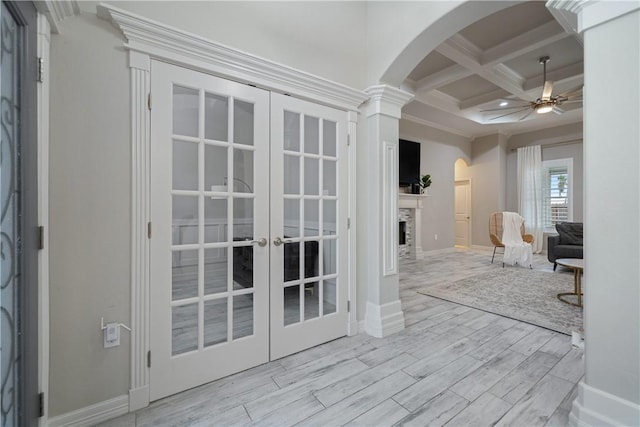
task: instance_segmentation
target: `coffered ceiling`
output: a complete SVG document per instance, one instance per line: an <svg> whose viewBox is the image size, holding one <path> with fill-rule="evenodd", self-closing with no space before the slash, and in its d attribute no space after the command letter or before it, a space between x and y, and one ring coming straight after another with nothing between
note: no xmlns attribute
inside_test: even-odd
<svg viewBox="0 0 640 427"><path fill-rule="evenodd" d="M465 136L474 137L498 132L514 134L582 121L582 102L568 102L558 106L552 113L537 114L529 105L542 96L544 81L540 57L550 56L547 66L547 80L553 81L553 97L581 87L583 83L583 51L582 40L574 34L566 33L546 8L544 1L529 1L500 11L473 24L451 37L426 56L414 69L404 84L415 92L415 99L403 109L403 118L420 122ZM582 99L580 93L568 99Z"/></svg>

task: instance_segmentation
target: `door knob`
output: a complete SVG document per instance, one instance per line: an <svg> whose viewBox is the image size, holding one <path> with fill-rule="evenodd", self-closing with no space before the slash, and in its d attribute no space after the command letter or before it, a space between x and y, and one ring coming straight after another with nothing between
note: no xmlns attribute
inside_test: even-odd
<svg viewBox="0 0 640 427"><path fill-rule="evenodd" d="M257 244L261 247L263 247L267 245L267 239L265 238L261 238L258 240L252 240L251 243L253 244Z"/></svg>
<svg viewBox="0 0 640 427"><path fill-rule="evenodd" d="M284 240L279 237L276 237L273 242L275 246L279 246L285 243L288 243L292 241L288 240Z"/></svg>

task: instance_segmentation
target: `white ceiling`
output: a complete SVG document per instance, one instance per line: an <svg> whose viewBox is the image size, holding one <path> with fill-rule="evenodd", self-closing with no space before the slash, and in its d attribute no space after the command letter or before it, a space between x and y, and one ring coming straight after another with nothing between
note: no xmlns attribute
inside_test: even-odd
<svg viewBox="0 0 640 427"><path fill-rule="evenodd" d="M562 104L563 114L548 113L542 114L532 113L522 120L529 110L499 118L495 117L518 110L482 112L481 110L503 108L528 104L521 100L534 101L541 96L543 84L543 68L538 59L546 55L551 58L547 65L547 80L554 81L553 96L583 85L583 45L577 35L566 33L547 10L543 1L529 1L503 10L476 22L445 41L419 63L404 83L415 92L415 99L403 108L403 118L419 122L471 138L498 132L510 135L582 121L582 103ZM510 104L502 107L498 104L505 101Z"/></svg>

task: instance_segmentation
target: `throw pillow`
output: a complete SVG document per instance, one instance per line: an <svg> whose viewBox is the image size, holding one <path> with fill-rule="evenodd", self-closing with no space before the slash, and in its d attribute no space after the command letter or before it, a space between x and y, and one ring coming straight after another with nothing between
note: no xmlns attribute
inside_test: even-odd
<svg viewBox="0 0 640 427"><path fill-rule="evenodd" d="M572 245L583 246L583 223L563 222L565 223L556 224L556 229L559 235L560 239L559 244L564 245Z"/></svg>

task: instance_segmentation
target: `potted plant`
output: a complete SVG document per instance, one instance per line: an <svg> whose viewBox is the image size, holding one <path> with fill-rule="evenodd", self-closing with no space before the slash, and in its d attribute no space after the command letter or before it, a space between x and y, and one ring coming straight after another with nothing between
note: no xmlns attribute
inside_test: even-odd
<svg viewBox="0 0 640 427"><path fill-rule="evenodd" d="M427 191L426 190L432 183L430 174L424 174L419 180L418 178L418 183L421 187L421 191L423 194Z"/></svg>

